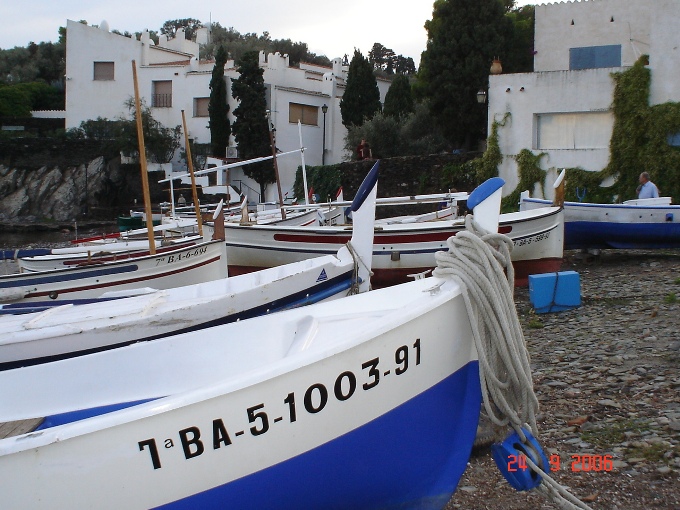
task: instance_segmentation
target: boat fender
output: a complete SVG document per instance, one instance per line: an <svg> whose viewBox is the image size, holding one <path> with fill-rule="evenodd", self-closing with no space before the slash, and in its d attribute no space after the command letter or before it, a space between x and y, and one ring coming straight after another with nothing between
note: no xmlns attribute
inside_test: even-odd
<svg viewBox="0 0 680 510"><path fill-rule="evenodd" d="M501 443L496 443L491 446L493 458L504 477L513 488L518 491L527 491L536 488L542 482L542 476L529 467L521 456L523 455L528 458L545 472L549 469L549 462L537 441L527 429L521 428L526 437L526 442L522 441L518 433L514 432Z"/></svg>
<svg viewBox="0 0 680 510"><path fill-rule="evenodd" d="M19 288L0 289L0 302L9 302L22 300L30 290L23 288L19 287Z"/></svg>

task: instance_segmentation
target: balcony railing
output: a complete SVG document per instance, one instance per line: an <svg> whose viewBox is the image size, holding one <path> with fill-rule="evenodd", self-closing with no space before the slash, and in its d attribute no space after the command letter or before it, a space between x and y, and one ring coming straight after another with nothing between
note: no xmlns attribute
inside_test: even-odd
<svg viewBox="0 0 680 510"><path fill-rule="evenodd" d="M152 107L165 108L172 108L172 94L152 94Z"/></svg>

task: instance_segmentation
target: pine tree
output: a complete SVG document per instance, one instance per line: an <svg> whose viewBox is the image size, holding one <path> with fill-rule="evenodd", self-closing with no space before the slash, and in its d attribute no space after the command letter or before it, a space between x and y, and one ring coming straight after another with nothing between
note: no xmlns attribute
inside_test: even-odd
<svg viewBox="0 0 680 510"><path fill-rule="evenodd" d="M411 92L411 88L409 78L403 75L397 75L392 82L389 89L386 94L383 112L386 116L398 117L402 117L414 111L414 101Z"/></svg>
<svg viewBox="0 0 680 510"><path fill-rule="evenodd" d="M476 95L479 90L487 88L490 65L494 57L504 58L506 40L512 29L511 22L504 14L505 8L502 0L437 0L434 5L433 16L425 25L428 35L427 47L422 56L419 77L425 90L425 96L429 99L431 111L446 138L458 147L470 148L473 138L484 136L487 110L477 102Z"/></svg>
<svg viewBox="0 0 680 510"><path fill-rule="evenodd" d="M380 94L371 64L356 48L349 67L346 86L340 105L342 121L346 127L362 125L365 121L371 119L375 113L381 111Z"/></svg>
<svg viewBox="0 0 680 510"><path fill-rule="evenodd" d="M217 52L211 80L209 86L211 93L208 107L209 115L209 127L211 135L211 146L213 155L222 157L226 155L226 150L231 132L231 126L228 117L228 113L230 108L227 99L227 89L224 74L224 69L227 59L227 54L224 47L220 47Z"/></svg>
<svg viewBox="0 0 680 510"><path fill-rule="evenodd" d="M234 110L235 120L232 128L239 150L239 154L242 159L249 159L270 155L271 151L268 121L266 107L266 89L263 77L263 69L260 68L258 52L247 52L237 63L238 71L241 76L232 82L232 96L239 101L238 107ZM244 166L244 174L260 183L261 199L264 200L266 184L275 182L275 173L271 162L263 162Z"/></svg>

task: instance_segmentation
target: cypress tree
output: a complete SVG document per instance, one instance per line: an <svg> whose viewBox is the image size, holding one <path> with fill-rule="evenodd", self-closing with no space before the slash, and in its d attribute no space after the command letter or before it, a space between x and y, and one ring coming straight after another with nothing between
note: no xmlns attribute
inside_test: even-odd
<svg viewBox="0 0 680 510"><path fill-rule="evenodd" d="M390 87L385 97L385 102L383 112L386 116L401 117L413 112L414 110L414 101L411 92L410 80L404 75L397 75L392 82Z"/></svg>
<svg viewBox="0 0 680 510"><path fill-rule="evenodd" d="M230 108L227 99L227 92L226 83L224 75L224 69L227 59L227 53L224 47L220 46L217 52L211 80L209 86L211 93L208 107L209 115L209 127L211 135L211 146L213 155L223 157L226 155L226 150L231 132L230 122L228 118L228 113Z"/></svg>
<svg viewBox="0 0 680 510"><path fill-rule="evenodd" d="M355 49L349 68L346 86L340 105L342 121L346 127L362 125L365 121L371 119L374 114L381 111L380 94L371 64L359 51Z"/></svg>
<svg viewBox="0 0 680 510"><path fill-rule="evenodd" d="M425 95L429 100L432 113L446 138L458 147L469 148L474 137L481 137L485 131L487 109L477 102L476 95L479 90L487 88L490 66L494 57L504 58L506 40L512 30L511 20L504 15L505 9L503 0L437 0L434 5L432 19L426 22L425 27L428 33L427 47L422 55L419 77L425 90Z"/></svg>
<svg viewBox="0 0 680 510"><path fill-rule="evenodd" d="M232 82L232 96L239 101L238 107L234 109L235 120L232 128L239 150L239 154L242 159L250 159L270 155L271 151L267 113L266 92L263 76L263 70L259 65L258 52L254 51L245 53L237 63L238 71L241 76ZM260 183L261 200L264 200L266 184L275 182L275 175L272 163L267 161L244 166L244 174Z"/></svg>

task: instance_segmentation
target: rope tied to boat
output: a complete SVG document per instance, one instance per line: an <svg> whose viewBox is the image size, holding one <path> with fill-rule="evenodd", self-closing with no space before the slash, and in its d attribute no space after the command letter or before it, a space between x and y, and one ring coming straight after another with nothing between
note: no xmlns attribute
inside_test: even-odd
<svg viewBox="0 0 680 510"><path fill-rule="evenodd" d="M369 278L373 276L373 271L365 263L358 254L352 244L351 241L347 241L346 246L353 260L353 271L352 284L347 292L347 296L358 294L360 285L359 276L359 271L360 265L364 267L368 272ZM369 282L369 290L373 289L372 288Z"/></svg>
<svg viewBox="0 0 680 510"><path fill-rule="evenodd" d="M537 426L538 400L534 392L530 364L530 358L514 302L514 271L511 260L513 241L506 235L487 232L476 223L470 214L465 219L466 229L447 239L448 252L441 251L435 254L437 265L433 273L434 277L453 278L460 286L471 324L474 341L478 353L480 377L484 409L492 423L497 427L511 427L518 436L524 451L534 452L539 445L526 432L538 433ZM527 454L527 464L540 478L535 488L550 500L562 508L591 510L588 506L579 500L546 473L549 468L542 452L536 452L535 461Z"/></svg>

